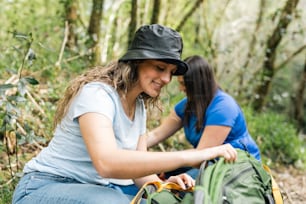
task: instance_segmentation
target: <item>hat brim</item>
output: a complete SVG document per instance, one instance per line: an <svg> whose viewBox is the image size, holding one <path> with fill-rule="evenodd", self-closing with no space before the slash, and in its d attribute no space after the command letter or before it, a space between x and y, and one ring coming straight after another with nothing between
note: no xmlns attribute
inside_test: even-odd
<svg viewBox="0 0 306 204"><path fill-rule="evenodd" d="M120 58L119 61L141 60L152 59L164 61L168 63L173 64L177 66L177 69L175 73L172 74L175 75L184 75L188 69L188 65L183 61L179 59L177 59L173 56L168 55L170 54L164 53L157 53L156 51L152 51L143 49L138 49L140 50L133 49L135 50L128 50L127 53Z"/></svg>

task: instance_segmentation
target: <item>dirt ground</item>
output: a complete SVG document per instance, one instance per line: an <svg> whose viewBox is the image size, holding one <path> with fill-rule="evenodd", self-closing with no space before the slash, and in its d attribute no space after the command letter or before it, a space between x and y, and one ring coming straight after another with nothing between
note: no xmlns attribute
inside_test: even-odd
<svg viewBox="0 0 306 204"><path fill-rule="evenodd" d="M272 169L272 173L281 190L283 197L284 200L284 204L306 204L306 171L301 171L291 167L281 167L276 169Z"/></svg>

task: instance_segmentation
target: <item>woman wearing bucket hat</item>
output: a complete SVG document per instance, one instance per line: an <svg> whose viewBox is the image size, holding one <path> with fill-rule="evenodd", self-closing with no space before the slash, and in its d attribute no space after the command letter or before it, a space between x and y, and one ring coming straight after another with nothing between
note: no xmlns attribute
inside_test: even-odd
<svg viewBox="0 0 306 204"><path fill-rule="evenodd" d="M140 27L136 33L133 41L125 55L116 62L111 63L104 67L97 67L76 78L71 82L58 106L55 116L55 123L56 127L54 135L48 146L26 164L23 170L24 174L14 192L13 204L33 203L129 203L132 196L128 196L133 188L133 181L139 186L148 181L159 180L155 173L167 171L183 166L197 166L204 160L223 155L229 161L236 159L236 152L229 144L213 148L209 150L168 152L146 152L146 138L139 136L146 132L146 114L145 105L154 105L158 98L162 87L170 82L172 75L179 75L185 73L188 67L181 59L182 47L182 41L180 35L170 28L155 24ZM186 173L169 178L169 182L174 182L183 186L187 185L191 186L195 183Z"/></svg>

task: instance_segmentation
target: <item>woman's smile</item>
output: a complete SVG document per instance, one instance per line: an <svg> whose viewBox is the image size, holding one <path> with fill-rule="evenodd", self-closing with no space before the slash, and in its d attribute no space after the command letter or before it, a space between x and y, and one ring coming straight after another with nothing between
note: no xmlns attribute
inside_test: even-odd
<svg viewBox="0 0 306 204"><path fill-rule="evenodd" d="M152 97L154 97L158 96L160 92L162 87L167 84L171 81L172 75L176 70L177 69L176 65L166 63L162 61L154 60L145 60L144 62L139 65L139 89L141 89L141 92L144 92Z"/></svg>

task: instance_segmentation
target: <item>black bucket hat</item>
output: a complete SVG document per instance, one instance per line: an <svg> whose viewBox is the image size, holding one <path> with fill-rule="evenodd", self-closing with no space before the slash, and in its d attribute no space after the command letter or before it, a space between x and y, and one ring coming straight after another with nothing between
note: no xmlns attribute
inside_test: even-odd
<svg viewBox="0 0 306 204"><path fill-rule="evenodd" d="M183 47L183 42L180 34L176 31L170 28L157 24L153 24L151 25L145 25L139 28L135 33L134 38L127 51L119 60L123 62L133 60L154 59L163 61L168 63L177 65L177 71L172 75L182 75L188 70L188 66L185 62L181 60L181 56Z"/></svg>

